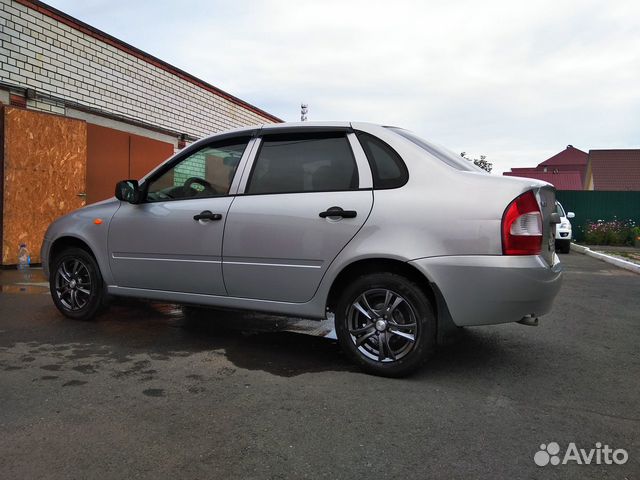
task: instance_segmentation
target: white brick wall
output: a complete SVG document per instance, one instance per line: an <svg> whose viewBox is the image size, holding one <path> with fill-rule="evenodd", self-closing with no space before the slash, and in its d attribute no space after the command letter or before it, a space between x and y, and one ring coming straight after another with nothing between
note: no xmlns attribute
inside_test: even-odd
<svg viewBox="0 0 640 480"><path fill-rule="evenodd" d="M247 125L274 122L268 118L137 57L12 0L0 0L0 81L17 86L34 88L38 92L45 93L109 113L116 114L159 127L200 137L222 130ZM63 113L64 109L48 101L28 101L31 108Z"/></svg>

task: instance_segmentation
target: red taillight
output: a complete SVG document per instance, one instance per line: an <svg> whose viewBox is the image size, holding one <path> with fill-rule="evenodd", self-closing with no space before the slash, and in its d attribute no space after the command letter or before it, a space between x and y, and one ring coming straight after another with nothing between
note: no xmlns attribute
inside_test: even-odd
<svg viewBox="0 0 640 480"><path fill-rule="evenodd" d="M542 214L535 195L532 190L521 195L511 202L505 211L502 220L502 246L504 255L533 255L540 254L542 249Z"/></svg>

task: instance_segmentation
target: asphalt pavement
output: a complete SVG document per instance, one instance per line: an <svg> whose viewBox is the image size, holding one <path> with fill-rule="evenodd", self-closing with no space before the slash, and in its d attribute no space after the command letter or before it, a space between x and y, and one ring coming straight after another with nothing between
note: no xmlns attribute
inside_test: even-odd
<svg viewBox="0 0 640 480"><path fill-rule="evenodd" d="M561 256L567 273L552 314L541 318L538 328L514 324L463 329L455 343L441 348L435 358L413 377L397 380L363 375L348 362L333 339L281 331L287 320L219 311L188 319L177 306L121 300L94 322L75 322L58 314L36 272L25 282L17 272L0 272L0 477L9 479L78 478L88 479L131 478L294 479L305 478L436 478L592 478L635 479L640 477L640 276L577 253ZM580 465L573 461L562 465L563 454L572 441L578 449L624 449L629 457L623 465L594 464ZM560 465L537 466L533 458L551 459L540 447L550 448L554 441L560 448Z"/></svg>

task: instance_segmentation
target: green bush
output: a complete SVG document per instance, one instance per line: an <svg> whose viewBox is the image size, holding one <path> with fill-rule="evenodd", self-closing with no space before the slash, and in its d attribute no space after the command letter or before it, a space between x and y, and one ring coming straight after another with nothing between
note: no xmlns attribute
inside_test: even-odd
<svg viewBox="0 0 640 480"><path fill-rule="evenodd" d="M617 220L607 221L599 220L595 222L588 222L585 226L585 240L587 244L596 245L633 245L636 233L640 228L636 226L634 221L630 220L623 221Z"/></svg>

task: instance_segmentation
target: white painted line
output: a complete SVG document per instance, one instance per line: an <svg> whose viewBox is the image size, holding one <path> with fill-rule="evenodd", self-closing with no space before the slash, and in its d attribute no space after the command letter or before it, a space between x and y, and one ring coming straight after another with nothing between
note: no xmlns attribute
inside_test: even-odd
<svg viewBox="0 0 640 480"><path fill-rule="evenodd" d="M586 251L589 250L588 248L577 244L572 243L571 245L571 249L577 251L577 252L582 254L586 254Z"/></svg>
<svg viewBox="0 0 640 480"><path fill-rule="evenodd" d="M572 244L571 248L579 253L584 254L621 268L631 271L635 273L640 274L640 265L626 260L599 252L594 251L587 247L581 246L576 244Z"/></svg>

